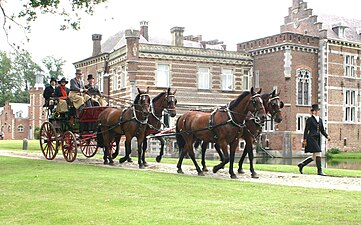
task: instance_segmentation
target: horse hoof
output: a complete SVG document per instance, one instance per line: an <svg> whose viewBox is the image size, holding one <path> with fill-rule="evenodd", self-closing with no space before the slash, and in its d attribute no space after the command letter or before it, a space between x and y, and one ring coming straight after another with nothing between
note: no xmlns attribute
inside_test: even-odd
<svg viewBox="0 0 361 225"><path fill-rule="evenodd" d="M110 164L109 165L113 166L114 164L114 162L112 161L108 163Z"/></svg>
<svg viewBox="0 0 361 225"><path fill-rule="evenodd" d="M218 170L220 170L215 167L213 167L213 171L212 169L213 173L217 173Z"/></svg>
<svg viewBox="0 0 361 225"><path fill-rule="evenodd" d="M156 162L160 163L162 158L161 156L157 156L156 158Z"/></svg>
<svg viewBox="0 0 361 225"><path fill-rule="evenodd" d="M148 167L148 166L147 162L145 162L143 163L144 167Z"/></svg>
<svg viewBox="0 0 361 225"><path fill-rule="evenodd" d="M229 176L231 177L229 178L233 179L237 179L237 176L234 174L233 174Z"/></svg>
<svg viewBox="0 0 361 225"><path fill-rule="evenodd" d="M205 176L203 172L201 170L199 173L198 171L198 176Z"/></svg>
<svg viewBox="0 0 361 225"><path fill-rule="evenodd" d="M145 169L145 166L143 164L139 164L139 169Z"/></svg>
<svg viewBox="0 0 361 225"><path fill-rule="evenodd" d="M207 167L203 167L205 168L202 168L203 173L204 172L208 172L209 171Z"/></svg>
<svg viewBox="0 0 361 225"><path fill-rule="evenodd" d="M258 179L260 177L256 174L258 173L252 173L251 175L251 179L252 178Z"/></svg>
<svg viewBox="0 0 361 225"><path fill-rule="evenodd" d="M127 161L131 163L134 161L130 158L128 158Z"/></svg>
<svg viewBox="0 0 361 225"><path fill-rule="evenodd" d="M181 174L185 174L184 173L180 168L179 170L178 168L177 173Z"/></svg>
<svg viewBox="0 0 361 225"><path fill-rule="evenodd" d="M120 158L119 160L119 164L120 162L121 164L125 162L126 160L126 158L122 157L124 158Z"/></svg>
<svg viewBox="0 0 361 225"><path fill-rule="evenodd" d="M241 168L239 168L238 171L238 173L243 174L245 173L243 169Z"/></svg>
<svg viewBox="0 0 361 225"><path fill-rule="evenodd" d="M104 161L103 164L105 165L109 164L108 161Z"/></svg>
<svg viewBox="0 0 361 225"><path fill-rule="evenodd" d="M118 156L116 154L112 154L112 159L114 159Z"/></svg>

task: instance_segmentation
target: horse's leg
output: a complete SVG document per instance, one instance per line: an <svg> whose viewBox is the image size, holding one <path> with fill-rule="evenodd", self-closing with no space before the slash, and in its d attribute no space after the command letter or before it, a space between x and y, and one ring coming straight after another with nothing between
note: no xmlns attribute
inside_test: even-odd
<svg viewBox="0 0 361 225"><path fill-rule="evenodd" d="M118 156L119 152L119 148L120 136L118 138L117 135L114 139L114 140L116 144L116 149L114 153L112 155L112 159L114 159Z"/></svg>
<svg viewBox="0 0 361 225"><path fill-rule="evenodd" d="M230 176L232 179L236 179L237 177L235 173L234 174L233 165L235 157L235 152L238 146L239 140L237 138L231 143L230 144L230 159L229 172Z"/></svg>
<svg viewBox="0 0 361 225"><path fill-rule="evenodd" d="M205 157L206 150L209 143L207 142L203 142L201 146L201 157L202 171L207 172L208 172L208 170L206 166Z"/></svg>
<svg viewBox="0 0 361 225"><path fill-rule="evenodd" d="M219 145L218 145L216 142L214 146L220 158L220 161L223 161L224 160L224 156L221 150ZM221 168L224 169L224 168L225 167Z"/></svg>
<svg viewBox="0 0 361 225"><path fill-rule="evenodd" d="M164 153L164 148L165 142L163 137L158 137L156 138L160 141L161 147L159 155L156 157L156 160L158 163L161 162L162 157Z"/></svg>
<svg viewBox="0 0 361 225"><path fill-rule="evenodd" d="M142 151L143 149L142 154L142 159L144 166L148 166L146 161L145 160L145 154L147 147L147 140L149 140L145 137L142 144L143 144L142 147Z"/></svg>
<svg viewBox="0 0 361 225"><path fill-rule="evenodd" d="M111 132L107 132L106 135L103 136L105 145L104 146L104 155L103 160L104 158L104 164L107 164L109 159L109 165L113 165L114 163L111 155L110 154L110 140L113 140L114 137L112 133Z"/></svg>
<svg viewBox="0 0 361 225"><path fill-rule="evenodd" d="M259 178L257 174L254 169L253 164L254 155L253 154L253 138L250 138L246 140L246 147L249 159L250 167L251 177L254 178Z"/></svg>
<svg viewBox="0 0 361 225"><path fill-rule="evenodd" d="M127 136L125 143L125 156L119 159L119 163L124 163L125 161L129 159L129 155L131 154L131 139L129 140Z"/></svg>
<svg viewBox="0 0 361 225"><path fill-rule="evenodd" d="M187 150L186 146L182 147L184 146L179 145L179 152L180 150L179 159L177 165L177 173L183 174L185 172L183 172L181 167L182 165L183 160L186 154L187 154Z"/></svg>
<svg viewBox="0 0 361 225"><path fill-rule="evenodd" d="M195 166L199 176L204 176L204 174L202 170L200 168L196 160L194 151L193 147L193 143L191 142L189 143L192 143L185 146L188 147L188 154L193 162Z"/></svg>
<svg viewBox="0 0 361 225"><path fill-rule="evenodd" d="M137 144L138 156L138 164L140 169L144 169L144 164L142 158L143 160L142 155L143 150L142 147L142 142L144 141L143 138L138 138Z"/></svg>
<svg viewBox="0 0 361 225"><path fill-rule="evenodd" d="M224 167L229 161L228 149L228 145L224 140L222 143L218 143L220 148L221 148L224 157L222 162L219 164L213 167L213 173L216 173L219 169L224 168Z"/></svg>
<svg viewBox="0 0 361 225"><path fill-rule="evenodd" d="M243 174L245 173L243 169L243 163L248 152L247 148L247 144L244 149L241 157L238 164L239 164L238 173Z"/></svg>

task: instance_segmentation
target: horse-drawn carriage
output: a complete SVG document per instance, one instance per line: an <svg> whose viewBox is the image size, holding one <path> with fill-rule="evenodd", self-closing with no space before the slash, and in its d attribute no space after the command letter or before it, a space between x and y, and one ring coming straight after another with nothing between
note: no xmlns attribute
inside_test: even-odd
<svg viewBox="0 0 361 225"><path fill-rule="evenodd" d="M48 121L43 123L40 129L40 146L44 156L46 159L51 160L55 158L60 148L66 161L71 162L75 160L79 149L85 157L93 157L97 151L96 130L97 132L96 122L100 113L108 107L85 107L78 116L73 117L68 115L60 116L56 111L50 111Z"/></svg>

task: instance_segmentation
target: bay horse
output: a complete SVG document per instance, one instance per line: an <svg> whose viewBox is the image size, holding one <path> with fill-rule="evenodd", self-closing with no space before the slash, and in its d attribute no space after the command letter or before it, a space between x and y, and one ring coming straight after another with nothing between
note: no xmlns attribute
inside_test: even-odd
<svg viewBox="0 0 361 225"><path fill-rule="evenodd" d="M159 94L152 100L151 105L151 112L149 116L148 123L145 134L145 138L143 142L143 153L145 153L147 146L147 136L151 134L156 134L162 131L161 129L162 125L165 127L162 121L163 111L166 110L168 114L172 117L176 116L176 108L177 101L175 97L176 89L173 93L169 87L167 90ZM161 147L159 155L156 158L156 162L160 162L164 153L164 148L165 142L163 137L159 136L155 138L161 142ZM145 157L143 154L143 160L145 163Z"/></svg>
<svg viewBox="0 0 361 225"><path fill-rule="evenodd" d="M235 100L231 101L227 107L223 108L217 108L211 113L195 111L190 111L178 118L176 125L176 137L180 152L178 163L177 162L178 173L183 173L181 166L185 155L188 154L192 160L200 177L205 175L196 162L193 146L194 141L198 139L207 142L214 142L218 143L223 153L224 157L221 163L212 168L214 173L215 173L230 161L229 171L230 177L234 179L237 177L233 170L233 165L235 153L238 146L239 138L244 129L246 116L247 116L248 112L254 113L262 119L266 118L266 115L262 99L260 95L262 88L256 93L252 87L250 92L246 91L239 95ZM230 153L228 156L228 144L230 147Z"/></svg>
<svg viewBox="0 0 361 225"><path fill-rule="evenodd" d="M254 157L253 152L253 145L260 135L262 131L262 122L254 118L249 118L251 119L246 119L246 126L243 128L245 129L240 138L244 139L246 144L242 155L240 159L239 164L238 173L244 173L242 168L244 160L247 154L248 154L250 166L251 176L253 178L258 178L258 176L254 169L253 162ZM275 119L275 122L280 123L282 120L281 108L284 106L283 102L279 100L279 92L277 95L275 90L271 93L266 93L261 95L266 113L270 115L271 119ZM208 171L205 161L205 154L207 147L209 143L204 141L201 146L202 156L202 171ZM223 155L218 144L216 142L214 146L219 155L221 160L223 160Z"/></svg>
<svg viewBox="0 0 361 225"><path fill-rule="evenodd" d="M176 105L177 101L175 97L176 89L173 93L169 87L167 90L159 94L151 100L150 111L149 115L142 148L143 150L142 159L144 166L148 166L145 160L145 154L147 147L147 136L151 134L156 134L162 131L160 126L164 125L162 122L162 114L165 109L169 114L172 117L176 116ZM155 138L161 142L160 154L156 158L156 162L160 162L164 152L164 148L165 142L163 137L160 136ZM114 159L119 153L119 137L115 137L115 139L117 146L112 158ZM128 161L132 160L129 157Z"/></svg>
<svg viewBox="0 0 361 225"><path fill-rule="evenodd" d="M101 113L98 118L98 123L97 142L99 147L104 147L104 164L107 164L109 159L109 164L113 164L113 158L110 154L110 143L115 139L117 143L117 146L122 135L125 135L126 139L125 144L125 151L126 155L119 160L121 164L130 158L131 150L131 141L133 137L137 137L138 157L138 162L139 168L144 168L144 164L141 160L142 148L142 144L145 137L145 131L148 120L150 109L150 98L148 94L149 90L149 86L146 91L142 91L138 88L138 93L134 100L134 102L132 106L126 109L108 108Z"/></svg>

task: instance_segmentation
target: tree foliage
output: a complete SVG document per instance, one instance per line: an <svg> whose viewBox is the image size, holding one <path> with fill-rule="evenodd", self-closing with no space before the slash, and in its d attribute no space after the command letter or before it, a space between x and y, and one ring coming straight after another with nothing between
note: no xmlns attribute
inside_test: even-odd
<svg viewBox="0 0 361 225"><path fill-rule="evenodd" d="M57 78L63 76L63 70L62 68L65 62L63 59L57 59L52 56L45 57L43 61L43 66L46 71L42 70L40 66L32 60L31 54L25 51L17 51L11 54L8 54L5 52L0 51L0 106L3 106L6 101L22 103L29 103L29 91L31 87L34 87L36 79L36 74L40 73L45 74L44 84L50 83L49 82L50 75Z"/></svg>
<svg viewBox="0 0 361 225"><path fill-rule="evenodd" d="M9 33L14 25L23 29L26 34L31 31L31 23L37 19L39 14L51 14L63 18L63 22L58 29L62 30L71 29L78 30L80 29L82 12L93 16L95 6L102 3L106 2L108 0L25 0L17 2L23 5L16 7L6 3L10 3L10 0L0 0L0 15L2 14L3 18L0 17L0 21L3 29L8 39ZM11 0L11 4L15 2L14 0ZM18 10L13 11L15 7ZM12 46L18 48L20 46ZM9 40L6 41L10 44Z"/></svg>

